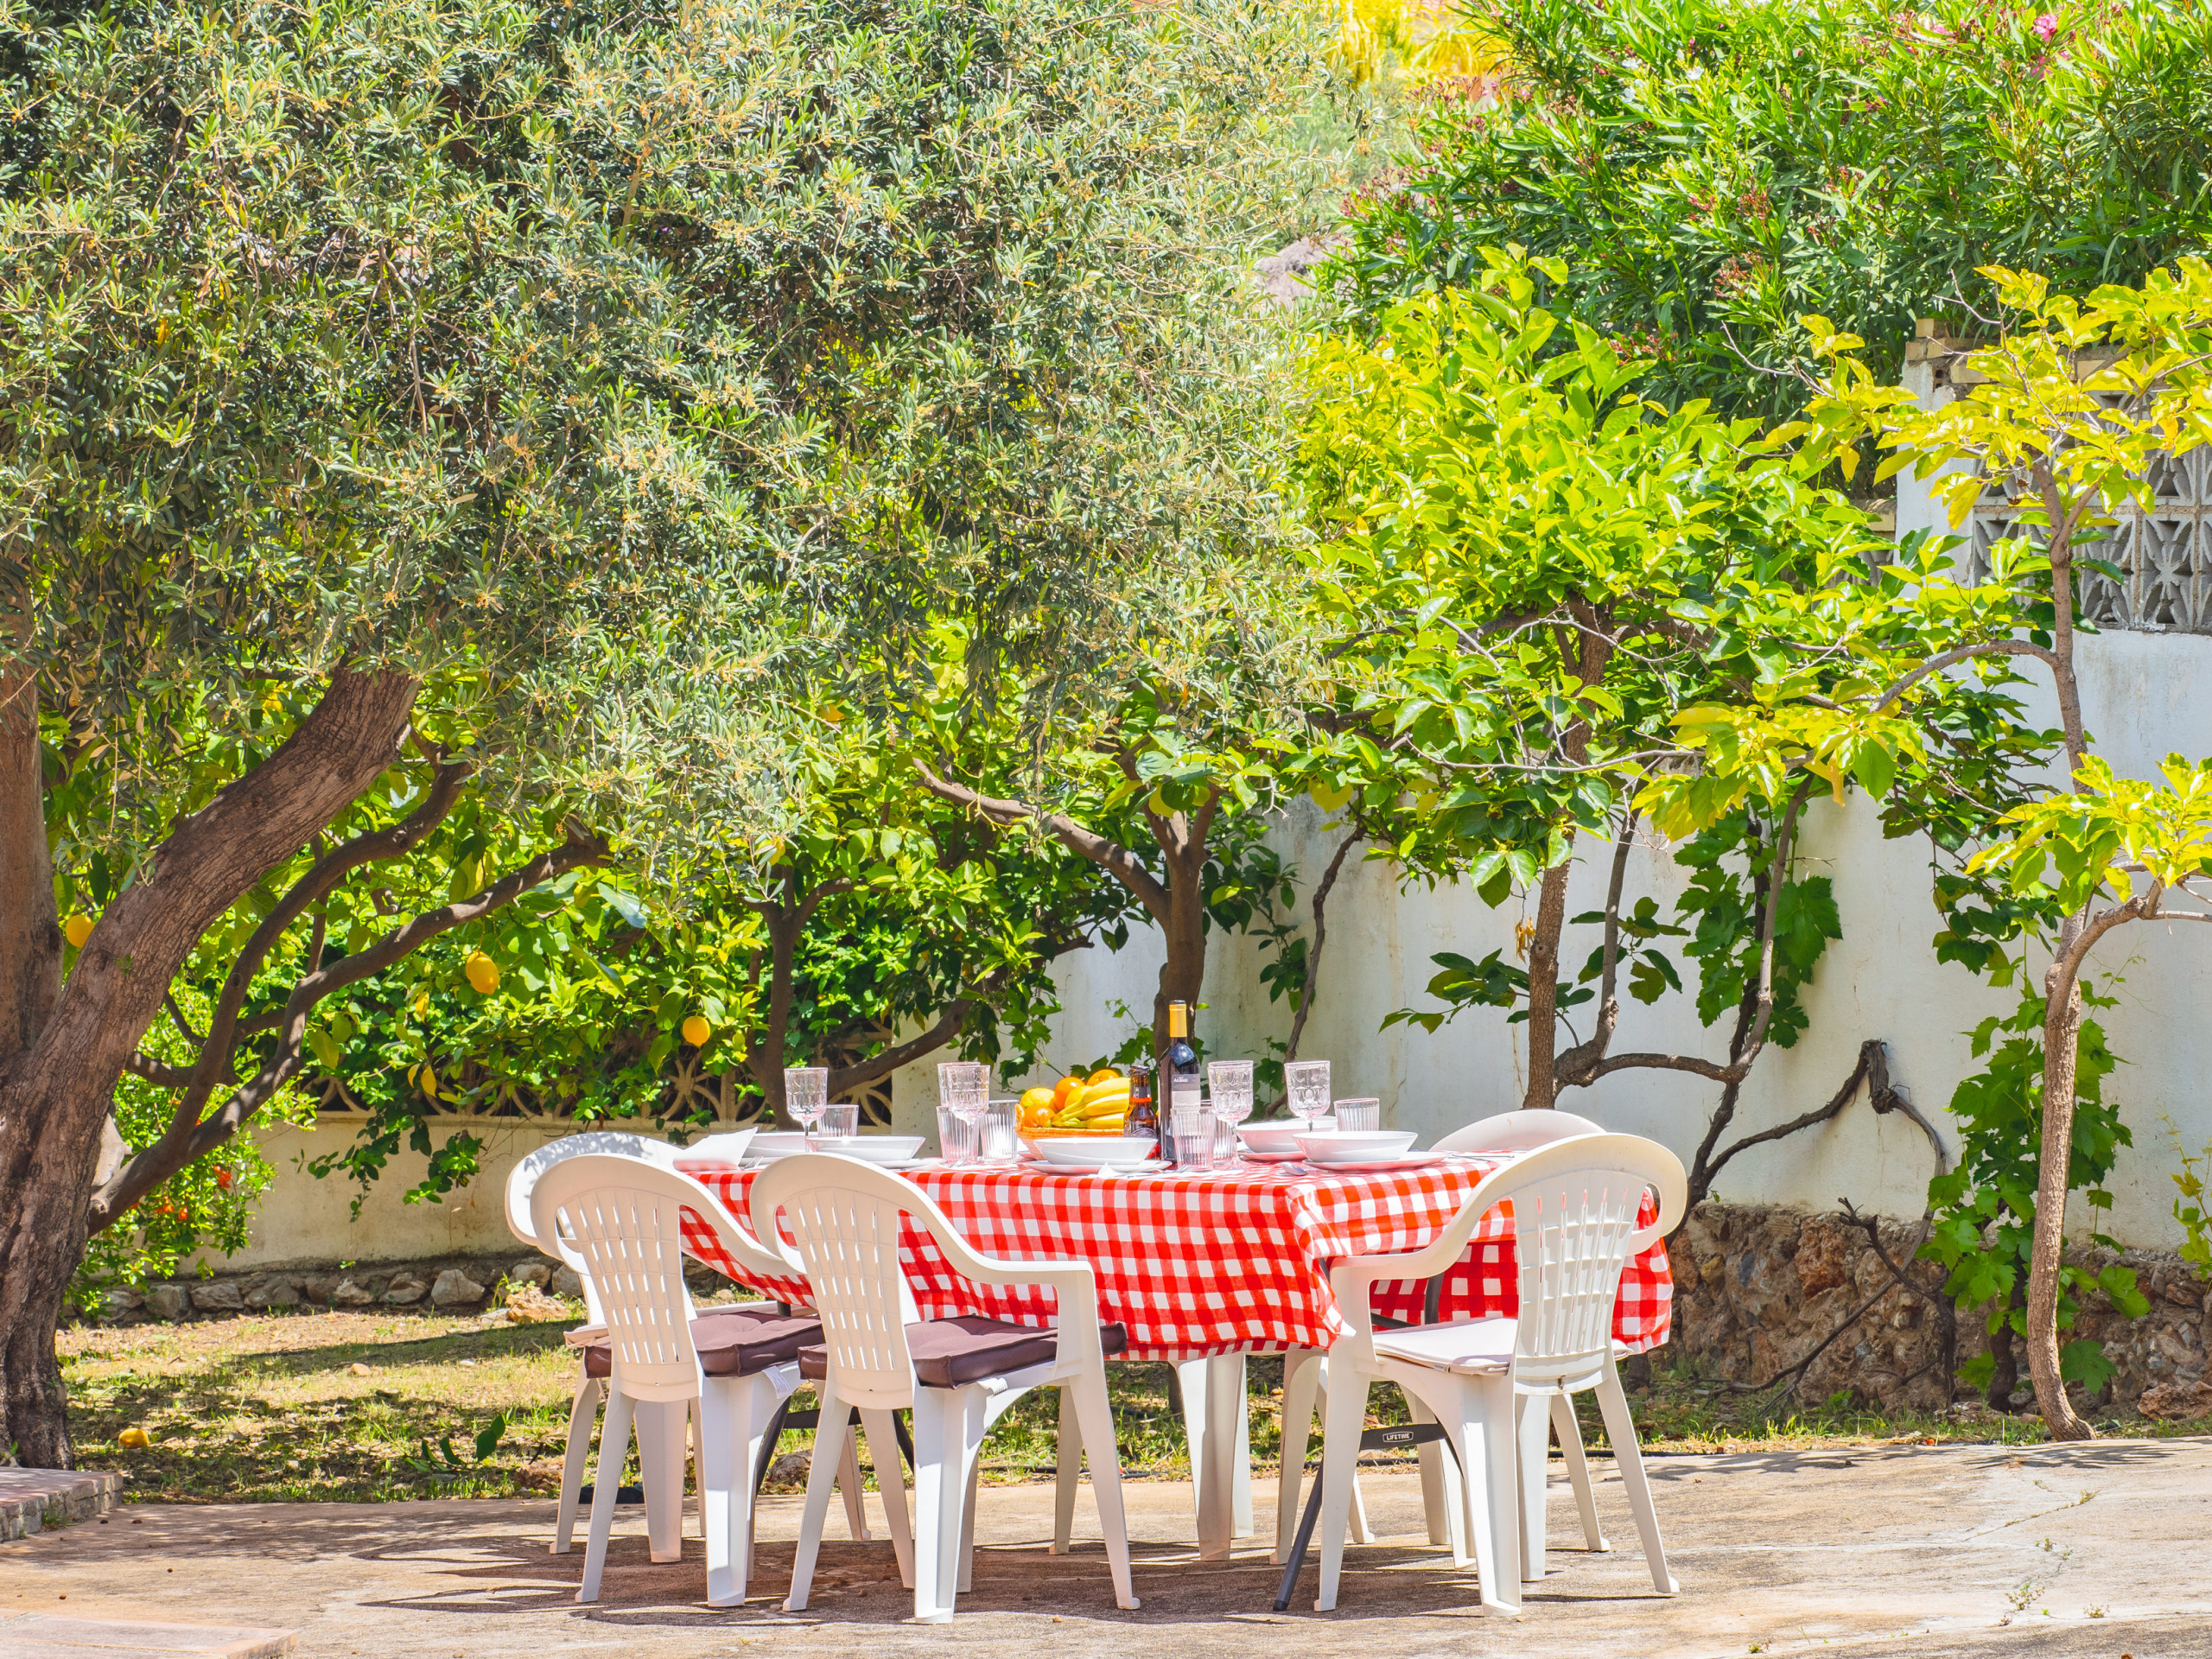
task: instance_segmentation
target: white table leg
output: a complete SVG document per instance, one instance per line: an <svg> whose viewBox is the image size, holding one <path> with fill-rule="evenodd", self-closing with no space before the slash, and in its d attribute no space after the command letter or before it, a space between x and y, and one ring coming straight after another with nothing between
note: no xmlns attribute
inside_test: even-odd
<svg viewBox="0 0 2212 1659"><path fill-rule="evenodd" d="M1224 1560L1230 1555L1234 1535L1236 1501L1233 1461L1240 1444L1237 1414L1244 1357L1240 1352L1179 1364L1195 1485L1198 1544L1201 1560Z"/></svg>
<svg viewBox="0 0 2212 1659"><path fill-rule="evenodd" d="M690 1402L639 1402L636 1408L636 1427L640 1475L645 1502L650 1559L656 1563L681 1559L684 1481Z"/></svg>
<svg viewBox="0 0 2212 1659"><path fill-rule="evenodd" d="M1236 1412L1236 1446L1231 1465L1234 1495L1234 1532L1236 1538L1249 1538L1256 1532L1253 1514L1251 1440L1248 1358L1241 1354L1237 1356L1234 1388Z"/></svg>

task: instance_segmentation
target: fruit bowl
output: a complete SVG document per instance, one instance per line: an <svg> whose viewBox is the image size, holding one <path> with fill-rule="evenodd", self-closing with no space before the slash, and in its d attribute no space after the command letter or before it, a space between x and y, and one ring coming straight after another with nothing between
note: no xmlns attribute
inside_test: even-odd
<svg viewBox="0 0 2212 1659"><path fill-rule="evenodd" d="M1090 1166L1103 1164L1132 1165L1157 1158L1158 1145L1151 1136L1126 1136L1117 1133L1086 1133L1079 1131L1028 1131L1022 1135L1023 1143L1035 1157L1045 1163Z"/></svg>

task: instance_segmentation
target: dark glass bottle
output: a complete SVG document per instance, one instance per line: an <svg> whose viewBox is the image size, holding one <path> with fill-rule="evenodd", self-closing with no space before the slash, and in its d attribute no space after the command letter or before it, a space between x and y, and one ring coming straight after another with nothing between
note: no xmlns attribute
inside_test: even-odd
<svg viewBox="0 0 2212 1659"><path fill-rule="evenodd" d="M1162 1158L1173 1162L1175 1156L1173 1133L1174 1114L1179 1109L1198 1106L1202 1094L1202 1081L1198 1054L1191 1041L1189 1004L1175 1001L1169 1007L1169 1045L1162 1061L1163 1103L1160 1110Z"/></svg>
<svg viewBox="0 0 2212 1659"><path fill-rule="evenodd" d="M1129 1096L1123 1134L1130 1138L1148 1137L1157 1142L1160 1139L1161 1127L1154 1100L1153 1068L1142 1064L1133 1064L1129 1069Z"/></svg>

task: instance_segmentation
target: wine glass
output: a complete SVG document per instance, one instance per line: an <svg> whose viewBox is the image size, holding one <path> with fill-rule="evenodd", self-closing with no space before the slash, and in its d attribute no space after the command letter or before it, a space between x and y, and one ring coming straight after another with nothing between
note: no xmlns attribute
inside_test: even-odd
<svg viewBox="0 0 2212 1659"><path fill-rule="evenodd" d="M825 1067L791 1067L785 1070L785 1113L805 1132L810 1150L814 1145L813 1130L827 1103L829 1069Z"/></svg>
<svg viewBox="0 0 2212 1659"><path fill-rule="evenodd" d="M1217 1122L1230 1126L1231 1146L1236 1145L1235 1127L1249 1117L1254 1103L1254 1063L1249 1061L1214 1061L1208 1065L1209 1091Z"/></svg>
<svg viewBox="0 0 2212 1659"><path fill-rule="evenodd" d="M1291 1109L1308 1132L1315 1128L1317 1120L1329 1113L1331 1103L1331 1068L1329 1061L1296 1061L1285 1066L1285 1081Z"/></svg>

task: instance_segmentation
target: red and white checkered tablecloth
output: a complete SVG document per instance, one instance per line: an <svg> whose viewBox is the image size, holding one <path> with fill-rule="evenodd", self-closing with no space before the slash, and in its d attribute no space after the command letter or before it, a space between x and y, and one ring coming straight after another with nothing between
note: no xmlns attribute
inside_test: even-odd
<svg viewBox="0 0 2212 1659"><path fill-rule="evenodd" d="M1004 1166L952 1169L932 1164L910 1173L980 1253L1001 1258L1086 1260L1096 1269L1100 1319L1125 1326L1131 1357L1179 1359L1243 1351L1329 1347L1346 1327L1328 1281L1328 1265L1339 1257L1409 1251L1433 1241L1500 1157L1452 1156L1427 1167L1392 1173L1321 1173L1297 1165L1176 1174L1072 1173ZM918 1309L925 1319L973 1314L1039 1326L1053 1316L1053 1292L1040 1287L981 1285L956 1274L931 1239L910 1227L902 1252ZM1485 1215L1463 1259L1447 1275L1439 1313L1446 1319L1516 1313L1518 1284L1509 1205ZM1669 1327L1672 1281L1663 1243L1656 1243L1623 1274L1613 1333L1631 1351L1663 1343ZM804 1281L761 1280L739 1273L709 1229L687 1213L686 1247L702 1261L781 1301L804 1303ZM676 1166L700 1180L749 1228L752 1172L715 1160L677 1159ZM1375 1312L1417 1323L1421 1319L1423 1284L1376 1286Z"/></svg>

